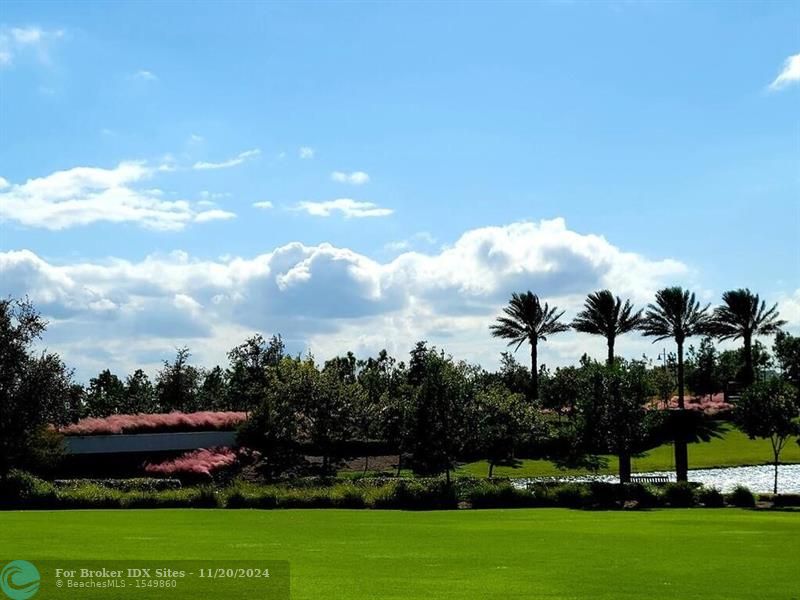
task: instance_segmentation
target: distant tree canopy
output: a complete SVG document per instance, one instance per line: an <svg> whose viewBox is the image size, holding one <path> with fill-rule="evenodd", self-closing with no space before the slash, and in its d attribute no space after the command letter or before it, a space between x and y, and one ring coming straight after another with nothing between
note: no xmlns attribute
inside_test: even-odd
<svg viewBox="0 0 800 600"><path fill-rule="evenodd" d="M11 468L45 468L60 456L59 442L48 431L47 424L62 424L70 420L75 390L71 374L57 354L46 352L37 353L33 347L46 329L47 323L27 300L0 299L0 478L5 478Z"/></svg>
<svg viewBox="0 0 800 600"><path fill-rule="evenodd" d="M763 436L758 414L793 419L787 389L799 400L800 344L798 338L776 329L779 315L746 290L724 295L725 305L711 314L690 291L675 287L662 289L643 313L605 289L590 295L572 326L579 332L604 336L609 350L601 363L584 354L577 365L552 368L538 362L538 343L571 327L561 320L564 314L531 292L515 293L490 333L532 351L530 368L519 363L511 353L503 352L494 372L456 359L424 341L417 342L404 362L383 351L361 360L349 350L320 364L311 356L288 356L281 336L255 334L227 352L228 365L205 368L194 365L189 348L178 348L173 359L165 361L152 381L141 368L123 378L105 368L84 387L77 385L57 354L33 351L47 325L27 300L3 300L0 307L0 475L14 466L41 464L58 454L58 438L48 426L115 414L205 410L244 411L250 416L239 432L239 443L250 449L256 466L269 478L305 473L334 474L345 460L363 457L366 472L372 456L396 456L396 470L409 469L420 475L451 474L463 460L487 459L489 476L499 466L515 466L521 458L546 458L564 466L598 467L609 453L619 458L621 480L629 479L632 457L664 441L674 442L678 475L685 479L688 469L687 443L715 436L716 427L696 402L686 409L684 394L710 395L734 385L737 396L750 373L758 387L751 383L737 411L739 426L750 435ZM656 364L622 359L614 353L620 335L638 329L655 340L673 340L676 348ZM712 339L744 337L750 331L750 343L733 350L717 351ZM754 335L775 330L774 357ZM688 345L690 336L703 336L698 347ZM678 410L671 400L678 393Z"/></svg>

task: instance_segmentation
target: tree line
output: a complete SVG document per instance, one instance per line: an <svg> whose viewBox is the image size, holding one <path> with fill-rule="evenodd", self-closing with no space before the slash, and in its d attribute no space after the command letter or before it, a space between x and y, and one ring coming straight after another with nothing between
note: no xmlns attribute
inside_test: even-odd
<svg viewBox="0 0 800 600"><path fill-rule="evenodd" d="M460 461L487 459L490 476L496 465L515 465L521 457L547 458L565 466L597 466L605 453L618 456L622 481L630 479L631 457L668 440L675 444L677 478L687 478L686 443L714 435L714 426L701 413L685 410L686 385L697 395L715 393L734 381L743 391L735 415L745 433L772 440L776 466L781 448L797 431L799 411L800 339L782 331L777 312L747 290L727 291L719 308L701 307L692 293L675 287L659 291L653 303L641 311L605 290L588 295L583 311L569 324L562 320L564 312L543 303L531 292L515 294L490 331L518 348L527 342L531 348L531 367L522 366L509 352L502 355L500 367L495 372L458 360L424 342L418 342L404 362L383 351L374 357L358 359L350 352L319 364L310 356L288 356L280 336L255 335L228 352L228 366L205 369L191 365L189 349L179 349L174 359L165 362L153 381L140 369L122 379L106 369L80 387L57 354L34 354L31 344L43 334L46 324L28 300L0 300L0 368L0 475L14 465L34 465L52 444L47 424L65 424L87 416L104 417L112 414L208 410L242 410L251 416L240 431L241 443L259 453L258 465L268 477L279 477L314 469L331 474L348 457L364 456L367 470L370 455L397 454L397 467L428 475L451 472ZM549 370L537 364L538 343L569 328L607 338L608 356L602 363L583 356L577 366ZM645 360L622 360L615 355L618 336L637 330L657 340L672 339L676 349L658 364ZM719 352L712 339L742 339L742 348ZM659 410L653 399L668 400L677 391L678 410ZM775 335L772 355L754 337ZM683 349L690 336L703 336L698 348ZM322 458L312 468L305 459L310 455Z"/></svg>

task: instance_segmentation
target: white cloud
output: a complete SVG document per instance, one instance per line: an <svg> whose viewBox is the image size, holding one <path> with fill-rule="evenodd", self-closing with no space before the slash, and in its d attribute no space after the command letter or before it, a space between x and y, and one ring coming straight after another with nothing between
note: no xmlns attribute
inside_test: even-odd
<svg viewBox="0 0 800 600"><path fill-rule="evenodd" d="M234 214L223 211L198 212L196 205L184 200L165 200L163 192L157 188L143 188L138 186L162 169L150 167L141 162L122 162L116 168L77 167L26 181L25 183L0 185L0 221L13 221L25 226L57 230L99 222L134 223L154 230L180 230L193 221L200 222L224 218L232 218Z"/></svg>
<svg viewBox="0 0 800 600"><path fill-rule="evenodd" d="M14 63L16 58L31 53L42 65L51 63L50 54L50 48L55 41L64 37L64 30L45 30L37 26L17 27L8 27L2 26L0 30L0 67L10 66Z"/></svg>
<svg viewBox="0 0 800 600"><path fill-rule="evenodd" d="M194 220L199 223L207 222L217 220L229 220L235 218L236 214L229 211L218 209L213 209L200 212L196 215Z"/></svg>
<svg viewBox="0 0 800 600"><path fill-rule="evenodd" d="M298 154L301 159L309 159L313 158L315 154L315 151L312 147L304 146L299 148Z"/></svg>
<svg viewBox="0 0 800 600"><path fill-rule="evenodd" d="M158 77L151 71L144 69L140 69L134 73L131 77L138 80L143 81L157 81Z"/></svg>
<svg viewBox="0 0 800 600"><path fill-rule="evenodd" d="M26 250L0 253L0 297L29 295L53 324L44 341L87 376L107 365L125 371L169 358L177 345L189 344L201 365L225 361L225 352L254 331L282 333L294 352L311 348L319 360L351 348L363 355L384 348L403 356L419 338L441 345L456 356L492 366L505 345L489 336L487 329L513 291L531 289L574 316L587 293L606 286L642 307L663 284L693 284L693 276L686 265L670 259L656 260L622 250L600 237L570 231L561 219L469 230L450 246L431 254L410 252L383 263L355 251L326 244L308 246L295 242L254 257L228 257L215 260L194 259L184 252L149 256L138 262L119 259L53 264ZM567 334L549 340L542 349L542 359L550 364L573 362L586 350L602 357L604 349L589 338ZM632 334L619 344L620 352L632 357L653 349L649 342Z"/></svg>
<svg viewBox="0 0 800 600"><path fill-rule="evenodd" d="M370 181L370 176L365 172L361 171L357 171L349 173L338 171L331 172L331 179L336 182L343 183L348 183L354 185L362 185Z"/></svg>
<svg viewBox="0 0 800 600"><path fill-rule="evenodd" d="M343 198L329 201L318 202L304 201L297 204L294 210L303 211L313 216L329 217L337 212L342 214L346 218L384 217L390 215L394 212L393 209L380 207L372 202L357 201L352 199Z"/></svg>
<svg viewBox="0 0 800 600"><path fill-rule="evenodd" d="M788 328L792 330L800 330L800 287L791 294L784 294L780 296L778 300L780 317L787 321Z"/></svg>
<svg viewBox="0 0 800 600"><path fill-rule="evenodd" d="M196 134L191 134L189 137L189 142L192 143L201 143L205 141L203 136Z"/></svg>
<svg viewBox="0 0 800 600"><path fill-rule="evenodd" d="M208 170L230 168L241 164L248 160L257 156L261 153L260 149L253 149L251 150L245 151L232 158L219 162L207 162L201 161L197 162L193 165L193 169L198 170Z"/></svg>
<svg viewBox="0 0 800 600"><path fill-rule="evenodd" d="M800 53L792 55L785 59L782 70L772 83L769 85L769 89L775 91L782 89L792 84L797 84L800 80Z"/></svg>
<svg viewBox="0 0 800 600"><path fill-rule="evenodd" d="M256 208L265 209L272 209L274 204L270 201L260 201L259 202L255 202L252 206Z"/></svg>

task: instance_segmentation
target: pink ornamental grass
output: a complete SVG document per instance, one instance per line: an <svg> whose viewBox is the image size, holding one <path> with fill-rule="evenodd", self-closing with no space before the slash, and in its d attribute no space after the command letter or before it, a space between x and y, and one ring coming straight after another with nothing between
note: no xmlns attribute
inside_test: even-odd
<svg viewBox="0 0 800 600"><path fill-rule="evenodd" d="M146 473L170 476L185 476L189 475L211 477L215 471L230 466L235 463L237 457L234 451L226 447L196 450L184 454L174 459L155 464L145 464Z"/></svg>
<svg viewBox="0 0 800 600"><path fill-rule="evenodd" d="M190 413L177 412L154 414L114 415L102 418L86 418L60 429L61 433L68 435L98 435L147 432L152 433L161 432L232 430L247 419L246 412L222 412L206 411Z"/></svg>

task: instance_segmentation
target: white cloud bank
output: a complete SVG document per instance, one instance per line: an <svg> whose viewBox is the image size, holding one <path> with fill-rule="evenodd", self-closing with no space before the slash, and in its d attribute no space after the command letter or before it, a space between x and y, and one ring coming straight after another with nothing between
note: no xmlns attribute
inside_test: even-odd
<svg viewBox="0 0 800 600"><path fill-rule="evenodd" d="M233 218L235 214L221 210L204 211L197 205L185 200L165 200L162 190L138 186L159 171L160 167L151 167L141 162L122 162L116 168L77 167L57 172L19 184L12 184L3 179L0 188L0 222L15 222L25 226L58 230L99 222L134 223L155 230L179 230L191 223Z"/></svg>
<svg viewBox="0 0 800 600"><path fill-rule="evenodd" d="M293 242L252 258L194 259L182 252L149 256L139 262L116 259L55 265L27 250L0 253L0 296L29 296L52 322L45 340L85 377L108 365L125 372L142 365L152 370L180 344L190 345L199 364L225 363L225 352L254 331L281 332L295 351L309 347L320 360L349 348L363 355L384 348L404 356L418 338L440 344L458 357L493 365L505 345L487 334L489 325L513 291L531 289L575 315L587 292L606 286L640 306L651 299L654 291L665 284L692 283L688 266L670 259L656 260L621 250L601 237L572 232L561 218L537 223L524 222L467 231L453 245L433 254L408 252L384 263L348 249L325 244L311 246ZM597 347L597 355L603 356L602 342L566 334L546 343L541 356L550 364L577 360L582 352ZM649 343L630 335L620 346L620 351L636 355L651 348Z"/></svg>
<svg viewBox="0 0 800 600"><path fill-rule="evenodd" d="M800 83L800 53L792 55L785 59L781 72L769 86L769 90L778 91L790 85Z"/></svg>
<svg viewBox="0 0 800 600"><path fill-rule="evenodd" d="M305 212L311 216L328 217L338 213L347 218L387 217L394 213L393 209L381 207L372 202L358 201L346 198L342 198L334 200L319 202L305 201L298 203L293 210Z"/></svg>

